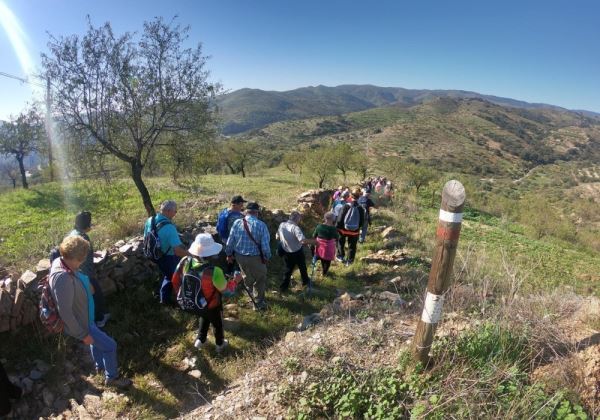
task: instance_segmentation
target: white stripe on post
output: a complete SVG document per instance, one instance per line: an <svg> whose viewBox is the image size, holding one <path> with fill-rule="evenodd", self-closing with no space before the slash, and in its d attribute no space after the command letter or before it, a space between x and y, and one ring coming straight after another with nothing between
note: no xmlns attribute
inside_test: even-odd
<svg viewBox="0 0 600 420"><path fill-rule="evenodd" d="M450 223L462 223L463 213L454 213L450 212L440 209L439 218L440 221L442 221Z"/></svg>
<svg viewBox="0 0 600 420"><path fill-rule="evenodd" d="M431 324L437 324L441 318L444 299L444 295L436 295L427 291L424 307L422 314L421 320L426 323Z"/></svg>

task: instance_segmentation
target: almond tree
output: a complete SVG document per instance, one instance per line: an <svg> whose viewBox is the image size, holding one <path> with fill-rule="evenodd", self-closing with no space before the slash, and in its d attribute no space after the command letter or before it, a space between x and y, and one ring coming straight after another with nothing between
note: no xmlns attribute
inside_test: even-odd
<svg viewBox="0 0 600 420"><path fill-rule="evenodd" d="M38 150L45 138L44 121L40 116L36 109L32 107L7 123L4 123L0 129L0 154L9 155L15 158L18 164L20 174L23 188L28 189L28 185L24 163L25 157Z"/></svg>
<svg viewBox="0 0 600 420"><path fill-rule="evenodd" d="M59 111L62 123L82 138L89 138L129 166L131 176L140 194L147 213L152 216L155 211L142 176L144 168L166 135L196 140L194 148L187 151L191 154L199 148L199 142L213 135L213 121L210 102L218 87L207 81L208 73L205 69L206 57L202 55L200 43L190 49L185 46L190 28L164 22L161 17L144 23L142 35L127 32L121 35L114 34L109 22L95 28L88 19L88 30L84 36L51 37L48 45L50 53L42 55L42 63L47 76L52 81L55 110ZM190 147L190 142L184 140L181 147Z"/></svg>

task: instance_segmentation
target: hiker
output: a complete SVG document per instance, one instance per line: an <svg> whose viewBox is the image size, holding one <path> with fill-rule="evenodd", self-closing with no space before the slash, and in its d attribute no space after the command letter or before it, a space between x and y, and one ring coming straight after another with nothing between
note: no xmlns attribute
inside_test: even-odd
<svg viewBox="0 0 600 420"><path fill-rule="evenodd" d="M338 200L342 193L344 189L344 187L340 185L336 191L334 193L332 199L334 201Z"/></svg>
<svg viewBox="0 0 600 420"><path fill-rule="evenodd" d="M89 244L89 250L84 261L78 269L88 277L93 288L93 294L95 313L94 320L99 328L104 328L105 324L110 318L110 314L106 309L104 296L101 288L98 282L94 265L94 250L90 239L87 233L91 230L92 224L92 217L90 211L80 211L75 218L74 228L69 234L69 236L79 236L86 240Z"/></svg>
<svg viewBox="0 0 600 420"><path fill-rule="evenodd" d="M351 194L347 191L343 191L338 199L339 200L334 201L332 205L332 211L336 218L340 213L347 201Z"/></svg>
<svg viewBox="0 0 600 420"><path fill-rule="evenodd" d="M282 282L280 286L281 293L286 293L289 289L292 274L296 266L299 268L302 281L302 285L310 289L311 287L311 281L307 271L305 256L303 245L315 242L311 239L306 239L301 229L298 225L301 219L301 214L295 210L290 213L289 220L280 224L276 236L279 241L279 252L281 252L285 265Z"/></svg>
<svg viewBox="0 0 600 420"><path fill-rule="evenodd" d="M336 260L345 263L347 267L354 262L357 244L362 226L365 221L365 210L359 205L357 201L361 194L360 189L355 189L352 193L351 203L346 203L337 218L337 226L340 237L338 241L337 254ZM348 259L345 258L345 246L347 240L348 242Z"/></svg>
<svg viewBox="0 0 600 420"><path fill-rule="evenodd" d="M387 181L384 187L383 194L384 192L384 196L390 203L393 197L393 188L392 183L391 181Z"/></svg>
<svg viewBox="0 0 600 420"><path fill-rule="evenodd" d="M252 294L256 288L257 296L255 310L265 310L267 306L265 298L266 285L267 281L267 268L266 264L271 257L270 242L270 237L267 225L258 218L260 208L258 203L250 202L246 207L246 215L241 219L236 220L232 226L225 250L228 263L233 263L234 259L239 265L244 277L245 284L249 289Z"/></svg>
<svg viewBox="0 0 600 420"><path fill-rule="evenodd" d="M339 238L339 234L335 225L336 218L333 212L327 212L324 216L324 223L317 225L312 235L316 240L315 257L321 260L323 277L328 275L331 262L336 257L336 245Z"/></svg>
<svg viewBox="0 0 600 420"><path fill-rule="evenodd" d="M10 400L15 400L19 399L22 395L22 389L18 386L11 383L7 375L1 362L0 363L0 416L6 415L10 413L12 408Z"/></svg>
<svg viewBox="0 0 600 420"><path fill-rule="evenodd" d="M359 243L365 243L368 227L371 223L371 219L370 208L376 208L376 205L370 197L370 190L364 190L362 196L358 200L358 204L364 209L365 213L365 220L362 226L359 241Z"/></svg>
<svg viewBox="0 0 600 420"><path fill-rule="evenodd" d="M222 269L215 265L217 257L223 246L215 242L211 234L205 233L197 235L188 251L191 256L184 258L180 261L172 279L174 293L182 309L194 308L191 310L198 316L199 322L198 336L193 345L199 349L206 343L209 328L212 324L215 338L216 351L220 354L228 345L228 341L224 337L222 295L231 296L235 293L238 279L234 279L228 282ZM187 284L188 281L196 281L195 284Z"/></svg>
<svg viewBox="0 0 600 420"><path fill-rule="evenodd" d="M92 295L92 287L87 276L78 270L84 262L89 250L89 243L80 236L67 236L59 246L60 258L56 258L52 263L49 276L49 281L51 293L56 305L60 318L64 324L64 333L90 346L92 356L95 363L97 373L104 373L106 386L125 388L131 386L131 380L119 376L117 358L117 345L114 339L98 328L94 322L94 301Z"/></svg>
<svg viewBox="0 0 600 420"><path fill-rule="evenodd" d="M161 203L159 213L155 216L148 218L145 224L144 233L144 237L148 236L153 228L153 223L157 235L160 240L160 249L163 254L156 262L163 276L159 291L159 299L162 304L171 304L172 286L171 279L179 261L183 257L189 256L188 252L184 247L180 239L176 228L172 221L177 212L177 205L175 201L171 200L167 200Z"/></svg>
<svg viewBox="0 0 600 420"><path fill-rule="evenodd" d="M218 216L216 228L222 243L226 244L232 227L235 220L243 218L243 209L246 202L240 194L232 197L229 208L226 208L221 211Z"/></svg>

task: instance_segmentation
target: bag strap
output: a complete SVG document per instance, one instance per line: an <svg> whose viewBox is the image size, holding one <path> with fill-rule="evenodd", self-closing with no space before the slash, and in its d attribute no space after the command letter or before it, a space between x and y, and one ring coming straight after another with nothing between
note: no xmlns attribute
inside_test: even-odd
<svg viewBox="0 0 600 420"><path fill-rule="evenodd" d="M251 233L249 229L247 220L244 218L243 217L243 222L244 228L249 237L254 243L258 248L260 255L261 259L264 260L264 257L262 249L260 245L255 239Z"/></svg>

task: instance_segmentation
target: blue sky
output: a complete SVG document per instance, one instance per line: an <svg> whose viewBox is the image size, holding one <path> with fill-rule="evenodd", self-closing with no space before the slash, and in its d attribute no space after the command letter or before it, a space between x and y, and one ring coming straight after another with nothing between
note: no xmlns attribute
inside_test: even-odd
<svg viewBox="0 0 600 420"><path fill-rule="evenodd" d="M410 88L469 90L534 102L543 102L575 109L585 109L600 112L600 1L400 1L320 1L200 0L194 1L160 0L135 1L129 0L0 0L0 72L23 76L39 67L39 54L46 49L49 32L55 35L82 34L86 26L85 16L89 14L96 25L110 21L117 32L139 30L143 22L157 16L179 16L179 23L191 25L191 42L203 42L205 53L212 57L208 63L212 79L230 90L246 87L274 90L286 90L309 85L369 84ZM18 113L32 96L31 87L0 75L0 119ZM15 22L19 22L22 32L15 37ZM8 9L15 17L5 17Z"/></svg>

